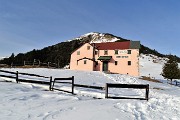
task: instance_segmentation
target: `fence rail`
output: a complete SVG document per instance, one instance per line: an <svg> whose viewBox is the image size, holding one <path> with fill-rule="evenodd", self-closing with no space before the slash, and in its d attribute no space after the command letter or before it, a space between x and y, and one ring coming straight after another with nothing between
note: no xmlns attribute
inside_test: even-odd
<svg viewBox="0 0 180 120"><path fill-rule="evenodd" d="M16 79L16 77L7 75L0 75L0 77L12 78Z"/></svg>
<svg viewBox="0 0 180 120"><path fill-rule="evenodd" d="M86 85L74 84L75 87L79 87L88 88L96 89L103 90L105 89L105 87L95 86Z"/></svg>
<svg viewBox="0 0 180 120"><path fill-rule="evenodd" d="M16 74L16 72L13 72L4 70L0 70L0 72L13 74Z"/></svg>
<svg viewBox="0 0 180 120"><path fill-rule="evenodd" d="M31 74L27 73L18 72L18 74L31 76L44 78L51 78L49 77L43 76L35 74Z"/></svg>

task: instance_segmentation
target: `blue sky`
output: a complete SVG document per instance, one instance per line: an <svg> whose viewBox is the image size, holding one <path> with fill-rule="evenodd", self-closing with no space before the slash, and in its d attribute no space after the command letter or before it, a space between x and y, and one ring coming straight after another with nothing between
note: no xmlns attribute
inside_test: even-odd
<svg viewBox="0 0 180 120"><path fill-rule="evenodd" d="M20 53L24 53L34 49L39 49L65 41L79 36L89 32L93 32L110 33L115 35L121 37L133 40L139 40L142 44L158 51L165 54L175 54L180 57L180 6L180 0L0 0L0 57L5 56L9 56L13 53L17 54Z"/></svg>

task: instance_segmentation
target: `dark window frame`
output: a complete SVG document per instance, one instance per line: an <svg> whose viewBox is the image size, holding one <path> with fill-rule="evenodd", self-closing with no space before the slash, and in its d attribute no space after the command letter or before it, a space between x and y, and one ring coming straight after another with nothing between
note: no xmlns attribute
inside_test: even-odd
<svg viewBox="0 0 180 120"><path fill-rule="evenodd" d="M87 64L87 60L84 60L84 64Z"/></svg>
<svg viewBox="0 0 180 120"><path fill-rule="evenodd" d="M128 66L131 66L132 65L131 61L128 61Z"/></svg>
<svg viewBox="0 0 180 120"><path fill-rule="evenodd" d="M104 55L108 55L108 50L104 50Z"/></svg>
<svg viewBox="0 0 180 120"><path fill-rule="evenodd" d="M98 53L98 51L95 51L95 55L99 54Z"/></svg>
<svg viewBox="0 0 180 120"><path fill-rule="evenodd" d="M113 50L115 51L115 55L118 55L118 50Z"/></svg>
<svg viewBox="0 0 180 120"><path fill-rule="evenodd" d="M115 61L115 65L118 65L118 61Z"/></svg>
<svg viewBox="0 0 180 120"><path fill-rule="evenodd" d="M77 51L77 55L80 55L80 51Z"/></svg>
<svg viewBox="0 0 180 120"><path fill-rule="evenodd" d="M131 54L131 50L127 50L127 54Z"/></svg>
<svg viewBox="0 0 180 120"><path fill-rule="evenodd" d="M90 50L90 46L87 46L87 50Z"/></svg>

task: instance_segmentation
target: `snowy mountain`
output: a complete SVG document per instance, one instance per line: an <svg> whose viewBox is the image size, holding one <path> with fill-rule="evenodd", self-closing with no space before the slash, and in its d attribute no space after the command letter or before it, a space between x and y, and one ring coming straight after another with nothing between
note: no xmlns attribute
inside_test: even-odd
<svg viewBox="0 0 180 120"><path fill-rule="evenodd" d="M75 40L79 40L84 42L85 40L85 42L94 43L108 42L123 41L127 41L127 39L122 38L109 33L105 33L93 32L89 32L91 33L87 33L83 35L82 35L79 37L75 38L71 40L67 40L70 41Z"/></svg>

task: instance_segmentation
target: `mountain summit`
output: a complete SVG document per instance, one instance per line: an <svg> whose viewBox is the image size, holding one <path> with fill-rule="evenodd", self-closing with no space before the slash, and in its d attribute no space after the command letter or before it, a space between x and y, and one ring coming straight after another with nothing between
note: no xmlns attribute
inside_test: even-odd
<svg viewBox="0 0 180 120"><path fill-rule="evenodd" d="M109 33L103 33L95 32L91 32L89 33L88 33L74 39L73 40L78 40L82 42L96 43L109 42L123 41L127 41L127 39L122 38ZM72 40L68 40L71 41L72 41Z"/></svg>

